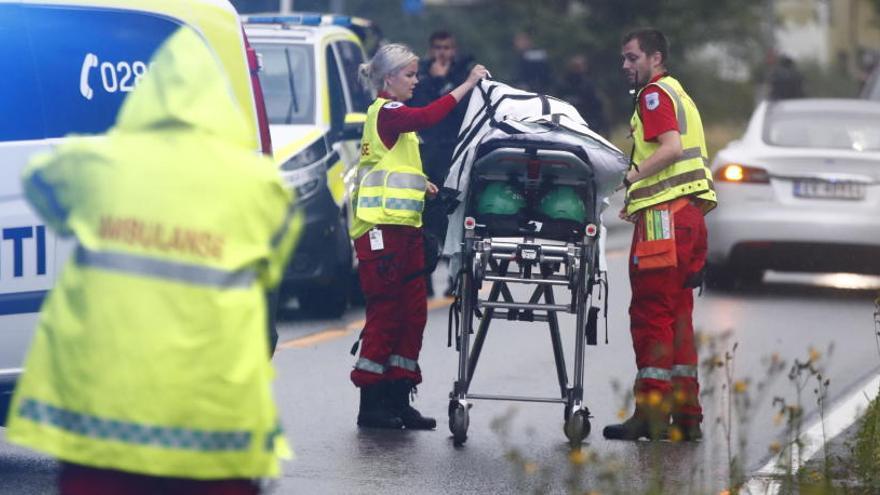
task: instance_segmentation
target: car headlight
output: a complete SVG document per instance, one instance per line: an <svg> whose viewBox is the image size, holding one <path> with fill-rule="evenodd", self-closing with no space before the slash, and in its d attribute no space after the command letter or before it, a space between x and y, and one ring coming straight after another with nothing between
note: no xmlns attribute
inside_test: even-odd
<svg viewBox="0 0 880 495"><path fill-rule="evenodd" d="M322 137L301 151L297 153L290 159L283 163L280 168L284 171L291 171L300 169L308 166L322 159L329 153L325 142Z"/></svg>
<svg viewBox="0 0 880 495"><path fill-rule="evenodd" d="M715 172L715 180L724 182L743 183L770 183L770 174L765 170L760 168L747 166L734 163L729 163L724 165Z"/></svg>
<svg viewBox="0 0 880 495"><path fill-rule="evenodd" d="M300 202L315 194L326 181L326 168L328 159L333 159L328 155L329 151L323 138L321 138L296 154L281 165L281 173L285 182L295 193L296 201Z"/></svg>

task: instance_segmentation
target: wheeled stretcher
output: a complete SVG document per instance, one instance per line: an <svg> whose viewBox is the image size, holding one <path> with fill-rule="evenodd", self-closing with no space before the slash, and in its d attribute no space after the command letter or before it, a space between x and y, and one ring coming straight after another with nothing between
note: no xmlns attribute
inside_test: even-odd
<svg viewBox="0 0 880 495"><path fill-rule="evenodd" d="M446 184L464 192L461 205L452 216L446 246L456 275L456 299L450 315L450 329L455 327L455 336L449 335L458 353L457 373L450 396L448 415L454 444L461 445L468 439L469 415L474 400L544 402L564 405L564 431L572 448L579 446L590 433L590 412L584 400L585 345L595 345L598 309L592 305L600 283L600 258L601 209L605 195L618 183L627 165L621 152L587 129L575 111L556 99L557 108L565 112L550 114L537 118L516 116L516 109L497 119L505 98L502 96L515 90L495 82L482 83L479 94L472 97L471 106L460 136L467 138L467 129L480 119L480 114L490 114L483 131L470 142L462 141L455 153L459 157ZM556 398L474 393L469 389L493 320L547 323L556 365L559 394ZM565 359L559 312L575 315L573 364L570 372ZM487 208L492 204L484 195L501 193L514 198L504 205L515 204L500 214ZM515 297L513 288L525 286L529 297ZM480 103L474 104L473 98L482 98L482 111L472 112ZM554 287L566 291L559 301L554 293ZM487 295L479 289L488 283ZM528 101L527 96L513 102Z"/></svg>

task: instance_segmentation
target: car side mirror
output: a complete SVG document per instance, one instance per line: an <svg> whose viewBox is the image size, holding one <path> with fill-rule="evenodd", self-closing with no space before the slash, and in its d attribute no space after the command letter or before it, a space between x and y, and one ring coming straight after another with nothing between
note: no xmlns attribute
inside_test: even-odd
<svg viewBox="0 0 880 495"><path fill-rule="evenodd" d="M343 141L356 140L360 140L363 134L364 124L363 122L346 122L338 132L337 135L338 140Z"/></svg>

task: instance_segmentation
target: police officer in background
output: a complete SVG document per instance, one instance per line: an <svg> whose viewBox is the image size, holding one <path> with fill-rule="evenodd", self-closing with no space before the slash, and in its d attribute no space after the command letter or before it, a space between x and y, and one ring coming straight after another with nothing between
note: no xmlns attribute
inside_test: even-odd
<svg viewBox="0 0 880 495"><path fill-rule="evenodd" d="M182 26L162 45L137 89L126 98L114 127L104 136L67 142L51 155L36 158L23 173L28 201L55 232L76 238L77 248L44 305L22 378L15 392L6 435L9 441L53 455L60 460L60 495L258 494L257 479L280 474L279 458L289 454L272 395L267 333L266 292L279 283L302 223L272 162L251 149L252 133L213 54L194 30Z"/></svg>
<svg viewBox="0 0 880 495"><path fill-rule="evenodd" d="M717 201L707 163L707 153L700 114L681 84L667 72L668 45L665 36L657 29L641 29L627 34L622 40L623 69L629 82L637 91L634 111L630 121L634 145L630 168L624 180L626 200L620 216L635 223L629 266L632 295L630 307L631 332L638 370L634 387L636 405L634 415L621 424L607 426L603 432L605 438L628 440L668 437L674 440L697 440L701 438L702 409L699 402L698 365L692 322L693 288L700 285L706 257L707 234L703 215L714 207Z"/></svg>

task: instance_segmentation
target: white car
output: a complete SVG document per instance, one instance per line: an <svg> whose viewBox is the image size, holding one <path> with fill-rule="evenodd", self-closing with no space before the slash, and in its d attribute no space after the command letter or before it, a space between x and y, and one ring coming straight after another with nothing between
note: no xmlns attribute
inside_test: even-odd
<svg viewBox="0 0 880 495"><path fill-rule="evenodd" d="M809 272L842 272L880 274L880 102L838 99L798 99L759 103L742 138L730 143L716 155L711 167L720 205L706 217L709 234L707 283L711 286L728 287L761 282L765 270Z"/></svg>

